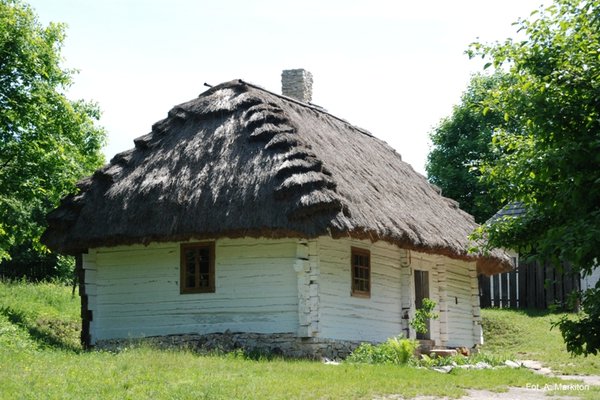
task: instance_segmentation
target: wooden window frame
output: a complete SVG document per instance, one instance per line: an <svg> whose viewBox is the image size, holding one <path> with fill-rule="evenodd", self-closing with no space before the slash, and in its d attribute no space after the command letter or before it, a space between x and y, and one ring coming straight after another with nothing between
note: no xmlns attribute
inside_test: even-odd
<svg viewBox="0 0 600 400"><path fill-rule="evenodd" d="M198 242L196 243L182 243L180 246L180 294L203 293L215 293L215 242ZM196 261L195 269L196 275L196 285L192 288L185 286L186 276L186 260L185 255L187 250L198 248L209 248L209 283L208 287L199 287L199 265Z"/></svg>
<svg viewBox="0 0 600 400"><path fill-rule="evenodd" d="M355 247L351 247L351 257L350 261L351 277L351 296L356 297L370 298L371 294L371 255L370 250L362 248ZM367 274L368 291L360 290L356 289L355 280L355 268L354 261L355 255L362 256L366 256L368 259Z"/></svg>

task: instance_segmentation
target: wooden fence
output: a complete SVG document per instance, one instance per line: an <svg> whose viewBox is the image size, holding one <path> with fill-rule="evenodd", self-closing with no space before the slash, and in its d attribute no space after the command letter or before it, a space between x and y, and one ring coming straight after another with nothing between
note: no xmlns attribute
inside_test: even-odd
<svg viewBox="0 0 600 400"><path fill-rule="evenodd" d="M517 268L513 271L488 277L480 275L479 280L480 303L482 307L546 309L550 306L555 305L565 307L570 293L580 289L580 277L578 273L574 273L568 265L564 265L561 272L549 263L542 265L538 263L526 263L520 262Z"/></svg>

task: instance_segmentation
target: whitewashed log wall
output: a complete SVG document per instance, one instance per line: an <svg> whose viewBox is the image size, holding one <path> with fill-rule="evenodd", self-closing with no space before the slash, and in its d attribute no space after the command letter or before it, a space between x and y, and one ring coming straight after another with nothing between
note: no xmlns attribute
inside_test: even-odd
<svg viewBox="0 0 600 400"><path fill-rule="evenodd" d="M299 323L299 328L297 334L300 337L314 337L318 336L319 326L319 285L320 271L316 240L302 240L298 240L296 251L296 260L294 266L297 276L298 313Z"/></svg>
<svg viewBox="0 0 600 400"><path fill-rule="evenodd" d="M415 316L414 270L429 271L429 296L438 304L435 310L439 315L439 319L430 322L430 337L439 346L472 346L481 342L479 302L475 263L455 260L446 257L405 250L384 242L371 243L370 241L321 237L318 240L319 278L319 308L318 337L345 340L381 341L400 334L413 338L417 336L408 321ZM371 251L371 298L351 297L351 282L350 259L352 246L360 247Z"/></svg>
<svg viewBox="0 0 600 400"><path fill-rule="evenodd" d="M482 343L481 315L480 311L478 285L476 267L474 262L467 263L455 260L448 260L446 266L447 313L448 335L447 342L444 344L451 347L460 346L469 346Z"/></svg>
<svg viewBox="0 0 600 400"><path fill-rule="evenodd" d="M300 337L378 342L400 334L414 338L415 334L407 322L414 316L414 270L429 270L429 294L436 303L440 318L431 322L430 336L438 345L457 346L471 346L481 341L479 302L475 264L398 248L385 242L320 237L312 240L284 239L220 239L215 241L216 293L180 294L180 243L168 243L93 249L83 256L88 304L93 317L90 327L91 343L107 339L194 333L199 334L219 332L294 333ZM350 262L352 245L371 251L371 298L352 297Z"/></svg>
<svg viewBox="0 0 600 400"><path fill-rule="evenodd" d="M319 237L318 254L320 263L319 292L319 336L325 338L347 340L380 341L402 333L402 285L400 259L405 250L384 242L371 243L367 241L344 239L335 240L327 237ZM351 296L351 245L371 250L371 298L364 298Z"/></svg>
<svg viewBox="0 0 600 400"><path fill-rule="evenodd" d="M216 293L180 294L180 255L178 243L156 244L93 249L83 256L89 308L93 316L90 328L92 343L105 339L164 335L182 333L204 333L230 331L266 333L298 331L298 301L297 278L294 268L298 240L221 239L216 241L215 251Z"/></svg>

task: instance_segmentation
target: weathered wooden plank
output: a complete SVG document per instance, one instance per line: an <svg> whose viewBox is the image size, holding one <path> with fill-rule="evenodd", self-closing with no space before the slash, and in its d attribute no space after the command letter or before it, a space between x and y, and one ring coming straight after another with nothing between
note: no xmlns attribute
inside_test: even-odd
<svg viewBox="0 0 600 400"><path fill-rule="evenodd" d="M321 330L336 335L337 339L344 340L379 341L384 341L388 338L401 334L402 328L400 322L390 322L380 321L376 319L369 320L365 318L353 323L346 318L339 318L333 317L321 322ZM373 329L373 324L377 324L378 329Z"/></svg>
<svg viewBox="0 0 600 400"><path fill-rule="evenodd" d="M517 269L518 283L518 295L517 308L527 308L527 291L526 280L527 278L525 265L519 260L519 264Z"/></svg>
<svg viewBox="0 0 600 400"><path fill-rule="evenodd" d="M126 246L99 251L96 255L98 284L94 286L97 294L96 311L93 322L96 339L111 338L111 332L151 332L157 334L186 333L177 331L184 325L189 332L201 331L201 322L208 319L219 325L217 330L229 323L229 327L254 332L262 326L258 321L266 322L271 332L285 332L298 330L298 300L296 282L296 273L293 268L296 248L294 240L275 241L266 245L266 257L258 257L260 240L233 239L222 242L217 240L216 293L188 294L182 296L179 292L179 244L140 246ZM181 324L190 318L199 324Z"/></svg>
<svg viewBox="0 0 600 400"><path fill-rule="evenodd" d="M165 329L174 334L184 334L191 333L200 334L230 331L234 332L279 333L296 333L297 327L291 319L287 324L276 321L246 320L237 322L233 321L228 321L220 323L215 321L205 324L194 321L186 324L175 323L176 321L167 325L156 325L152 323L155 321L139 322L138 326L132 327L115 325L98 331L96 340L108 339L117 337L126 338L130 337L157 336L164 335Z"/></svg>
<svg viewBox="0 0 600 400"><path fill-rule="evenodd" d="M509 281L509 302L508 306L511 308L517 308L517 295L518 291L517 276L517 270L513 270L508 273Z"/></svg>
<svg viewBox="0 0 600 400"><path fill-rule="evenodd" d="M399 263L401 250L387 244L372 244L367 241L345 240L334 240L327 238L319 238L319 253L321 278L320 283L320 330L323 337L342 339L360 339L359 332L365 328L356 325L368 319L372 333L362 333L368 335L376 334L381 339L399 334L402 320L400 299L402 282ZM350 283L350 250L351 246L370 249L371 255L371 298L357 298L351 296Z"/></svg>
<svg viewBox="0 0 600 400"><path fill-rule="evenodd" d="M526 264L527 288L527 308L536 308L536 294L537 286L536 282L537 270L535 262Z"/></svg>
<svg viewBox="0 0 600 400"><path fill-rule="evenodd" d="M480 275L478 279L479 279L480 296L481 300L481 306L485 308L486 307L490 307L491 305L490 277L484 275Z"/></svg>
<svg viewBox="0 0 600 400"><path fill-rule="evenodd" d="M295 302L274 307L266 305L250 305L246 307L239 306L234 308L215 307L203 308L195 312L187 308L163 306L155 310L145 305L134 307L128 304L123 306L121 310L118 309L118 305L104 306L97 310L99 319L104 319L107 326L120 320L126 320L128 324L138 321L143 321L149 319L168 319L172 318L185 320L191 318L196 320L217 319L221 318L224 319L246 320L250 315L259 316L271 316L272 318L284 320L289 319L295 320L294 312L297 308Z"/></svg>
<svg viewBox="0 0 600 400"><path fill-rule="evenodd" d="M544 286L544 293L545 301L543 305L544 308L548 308L550 305L554 304L556 298L555 294L556 278L556 270L550 262L546 262L544 266L544 273L545 277Z"/></svg>
<svg viewBox="0 0 600 400"><path fill-rule="evenodd" d="M536 292L535 308L541 309L545 307L545 292L544 288L545 280L545 269L543 264L536 263L535 267L536 273L536 289L535 294Z"/></svg>
<svg viewBox="0 0 600 400"><path fill-rule="evenodd" d="M499 275L500 279L501 291L501 296L499 302L499 307L504 308L508 307L508 302L509 298L508 289L509 284L508 281L508 274L504 273Z"/></svg>
<svg viewBox="0 0 600 400"><path fill-rule="evenodd" d="M447 319L447 331L448 331L446 344L450 346L471 346L480 342L480 327L473 324L479 311L477 284L477 278L475 272L471 270L469 263L465 263L459 267L447 268L446 277Z"/></svg>

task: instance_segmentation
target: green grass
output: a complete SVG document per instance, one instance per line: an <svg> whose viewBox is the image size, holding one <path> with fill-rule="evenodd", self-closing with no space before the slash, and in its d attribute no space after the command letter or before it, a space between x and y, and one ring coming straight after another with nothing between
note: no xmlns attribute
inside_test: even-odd
<svg viewBox="0 0 600 400"><path fill-rule="evenodd" d="M82 351L78 344L79 298L71 296L70 288L50 284L0 283L0 398L36 399L40 398L59 399L99 398L106 399L359 399L388 394L399 394L407 398L421 395L459 397L469 388L503 391L509 386L542 385L561 381L536 375L524 369L505 369L470 371L456 369L448 374L405 366L353 364L325 365L319 362L292 360L252 360L233 355L200 355L187 351L164 351L143 347L128 349L119 353ZM586 393L598 396L600 391Z"/></svg>
<svg viewBox="0 0 600 400"><path fill-rule="evenodd" d="M573 357L567 352L558 328L552 329L552 322L557 321L563 314L552 313L548 311L486 309L482 311L485 343L482 350L513 359L530 359L539 361L557 373L581 375L600 375L600 356Z"/></svg>
<svg viewBox="0 0 600 400"><path fill-rule="evenodd" d="M35 354L30 353L2 352L0 357L1 365L9 368L0 368L0 398L47 398L78 399L82 398L181 399L237 398L254 399L371 398L375 395L397 393L407 397L419 395L445 395L455 397L465 394L463 388L489 388L502 391L507 385L522 386L532 382L542 385L550 380L522 370L457 371L447 375L428 370L380 365L343 364L338 366L326 365L317 362L284 360L258 361L229 358L225 356L201 356L182 351L176 352L140 348L117 354L97 352L76 354L65 351L45 351Z"/></svg>
<svg viewBox="0 0 600 400"><path fill-rule="evenodd" d="M76 351L81 349L79 340L80 322L80 305L78 296L72 296L72 289L59 284L50 283L0 282L0 344L3 348L14 347L22 349L61 348Z"/></svg>

